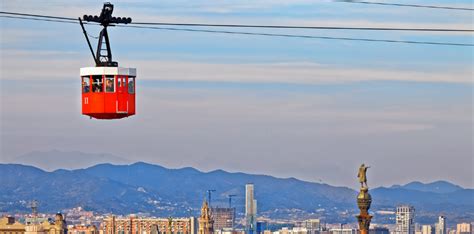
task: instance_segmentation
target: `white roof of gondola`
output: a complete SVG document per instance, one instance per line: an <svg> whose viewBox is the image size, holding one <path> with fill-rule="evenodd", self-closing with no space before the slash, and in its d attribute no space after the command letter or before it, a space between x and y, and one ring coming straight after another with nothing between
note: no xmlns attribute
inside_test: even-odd
<svg viewBox="0 0 474 234"><path fill-rule="evenodd" d="M136 68L113 67L112 67L82 67L84 68L80 68L80 76L99 75L119 75L136 76Z"/></svg>

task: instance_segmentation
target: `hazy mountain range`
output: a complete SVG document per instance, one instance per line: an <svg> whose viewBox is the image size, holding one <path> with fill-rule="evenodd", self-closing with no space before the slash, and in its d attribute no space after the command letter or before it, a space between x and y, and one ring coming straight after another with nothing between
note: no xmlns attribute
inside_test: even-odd
<svg viewBox="0 0 474 234"><path fill-rule="evenodd" d="M316 217L324 219L328 222L353 222L357 207L355 201L357 192L347 187L338 187L319 183L307 182L292 178L283 179L264 175L254 175L242 173L231 173L220 170L204 173L193 168L169 169L155 165L140 162L128 165L99 164L85 169L45 171L35 167L16 164L0 164L0 212L29 211L26 207L27 201L35 199L40 201L40 212L54 212L67 208L81 206L86 209L102 213L111 212L121 214L138 213L140 212L158 216L185 216L196 215L208 189L217 189L212 198L213 205L227 206L227 195L236 194L233 204L239 213L244 212L244 185L250 182L255 184L259 214L271 217ZM383 187L371 189L373 200L372 211L384 210L393 211L396 204L407 203L416 206L418 221L434 222L438 214L448 215L451 219L470 220L474 219L474 190L465 188L443 181L438 181L428 184L415 182L400 186ZM375 215L374 222L393 222L388 215Z"/></svg>
<svg viewBox="0 0 474 234"><path fill-rule="evenodd" d="M119 164L117 165L133 163L132 161L110 154L103 153L99 154L91 153L86 153L78 151L68 151L53 150L49 151L33 151L12 159L9 162L27 165L33 165L47 171L53 171L59 169L77 169L86 168L97 164L104 163Z"/></svg>
<svg viewBox="0 0 474 234"><path fill-rule="evenodd" d="M445 181L438 181L434 182L425 184L420 182L412 182L402 186L400 185L394 185L390 187L392 188L397 188L413 190L425 192L446 193L448 193L453 192L464 189L462 187Z"/></svg>

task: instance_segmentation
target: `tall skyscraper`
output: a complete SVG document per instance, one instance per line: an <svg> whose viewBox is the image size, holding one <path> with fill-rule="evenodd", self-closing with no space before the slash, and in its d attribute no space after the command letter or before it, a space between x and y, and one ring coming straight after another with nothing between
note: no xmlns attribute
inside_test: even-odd
<svg viewBox="0 0 474 234"><path fill-rule="evenodd" d="M439 216L438 221L435 225L435 234L447 234L446 231L446 217L444 216Z"/></svg>
<svg viewBox="0 0 474 234"><path fill-rule="evenodd" d="M471 223L461 223L457 224L457 229L456 227L457 233L458 234L471 234L472 232L472 227Z"/></svg>
<svg viewBox="0 0 474 234"><path fill-rule="evenodd" d="M397 207L396 212L396 226L395 233L398 234L414 234L415 232L414 221L415 213L415 209L413 206L407 205L402 205Z"/></svg>
<svg viewBox="0 0 474 234"><path fill-rule="evenodd" d="M257 205L257 201L254 196L254 185L250 183L246 185L246 192L245 201L246 203L245 208L246 228L246 233L248 234L252 234L256 233L256 228L257 220L256 222Z"/></svg>

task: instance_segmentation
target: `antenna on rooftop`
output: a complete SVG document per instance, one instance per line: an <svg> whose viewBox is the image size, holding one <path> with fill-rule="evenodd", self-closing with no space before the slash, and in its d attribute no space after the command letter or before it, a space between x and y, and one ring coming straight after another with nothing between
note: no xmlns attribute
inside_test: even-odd
<svg viewBox="0 0 474 234"><path fill-rule="evenodd" d="M34 224L37 224L38 218L38 214L37 210L38 206L38 201L34 200L30 202L30 208L32 209L33 221Z"/></svg>

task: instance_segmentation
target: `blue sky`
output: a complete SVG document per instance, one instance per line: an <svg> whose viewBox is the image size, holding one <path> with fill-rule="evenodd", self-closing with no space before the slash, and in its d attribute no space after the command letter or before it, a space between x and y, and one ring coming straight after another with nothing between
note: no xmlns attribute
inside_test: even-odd
<svg viewBox="0 0 474 234"><path fill-rule="evenodd" d="M427 182L443 178L467 187L473 187L473 165L472 77L473 47L437 46L308 39L263 37L123 28L110 28L114 59L122 66L136 67L138 71L137 91L138 113L133 118L117 121L96 121L80 115L79 68L93 65L85 40L78 25L17 20L1 18L1 161L10 162L19 156L34 150L77 150L94 153L111 153L125 158L161 164L170 167L192 166L202 170L222 169L297 178L356 187L355 171L362 161L372 166L373 185L389 185L419 180ZM321 1L204 1L114 1L116 16L131 16L135 22L157 21L176 22L266 24L333 26L417 27L472 29L472 12L379 6ZM244 31L290 33L308 35L473 43L472 33L373 32L247 29ZM1 0L2 10L73 17L100 13L102 1L12 1ZM471 1L397 1L411 3L472 7ZM99 27L87 26L90 34L97 34Z"/></svg>

